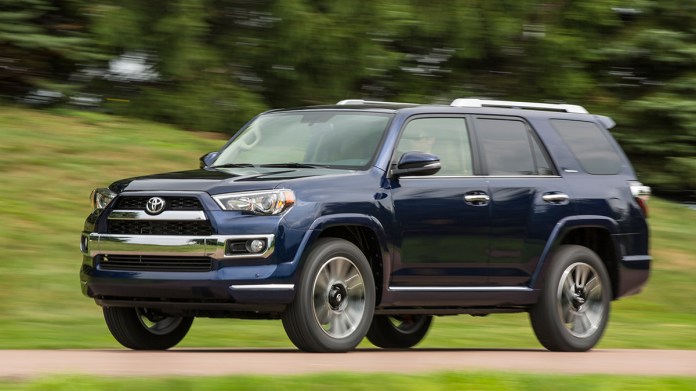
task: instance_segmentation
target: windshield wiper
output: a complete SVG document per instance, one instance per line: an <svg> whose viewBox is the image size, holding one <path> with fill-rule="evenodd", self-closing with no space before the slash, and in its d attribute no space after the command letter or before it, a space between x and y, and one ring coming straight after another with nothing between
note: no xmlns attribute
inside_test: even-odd
<svg viewBox="0 0 696 391"><path fill-rule="evenodd" d="M259 167L268 167L289 168L316 168L318 167L323 168L327 168L330 166L320 164L304 163L291 162L287 163L281 163L263 164Z"/></svg>
<svg viewBox="0 0 696 391"><path fill-rule="evenodd" d="M212 168L230 168L249 167L255 167L255 165L254 164L246 163L228 163L226 164L217 165L213 166L209 166Z"/></svg>

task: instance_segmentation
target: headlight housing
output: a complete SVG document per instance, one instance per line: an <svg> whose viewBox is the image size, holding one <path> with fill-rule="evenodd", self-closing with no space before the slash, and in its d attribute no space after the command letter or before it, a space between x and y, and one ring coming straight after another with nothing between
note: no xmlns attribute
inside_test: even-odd
<svg viewBox="0 0 696 391"><path fill-rule="evenodd" d="M106 208L109 204L109 203L118 195L107 188L97 188L91 192L90 197L91 204L94 209L102 209Z"/></svg>
<svg viewBox="0 0 696 391"><path fill-rule="evenodd" d="M261 215L277 215L291 208L295 202L295 195L291 190L285 189L278 189L276 190L223 194L212 196L223 210L245 211Z"/></svg>

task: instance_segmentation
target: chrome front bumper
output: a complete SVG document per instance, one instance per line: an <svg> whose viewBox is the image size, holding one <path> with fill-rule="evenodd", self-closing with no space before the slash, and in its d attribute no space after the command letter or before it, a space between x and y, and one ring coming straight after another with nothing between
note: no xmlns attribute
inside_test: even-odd
<svg viewBox="0 0 696 391"><path fill-rule="evenodd" d="M220 260L234 258L266 258L274 252L274 234L244 235L216 235L200 237L188 236L135 235L126 235L87 233L83 233L80 244L82 254L92 257L105 254L156 256L205 256ZM261 239L265 240L266 245L265 249L258 253L228 254L228 243L248 240Z"/></svg>

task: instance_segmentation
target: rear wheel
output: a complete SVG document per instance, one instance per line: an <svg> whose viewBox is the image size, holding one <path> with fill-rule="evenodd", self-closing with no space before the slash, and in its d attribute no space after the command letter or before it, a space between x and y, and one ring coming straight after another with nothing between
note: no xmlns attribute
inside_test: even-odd
<svg viewBox="0 0 696 391"><path fill-rule="evenodd" d="M399 315L395 316L383 315L375 315L367 335L368 340L376 346L389 349L404 349L412 347L419 343L425 336L428 331L432 321L432 316L424 315Z"/></svg>
<svg viewBox="0 0 696 391"><path fill-rule="evenodd" d="M530 310L530 319L537 338L547 349L554 351L586 351L594 347L603 334L608 320L612 293L609 276L601 259L590 249L577 245L565 245L560 247L551 260L551 265L539 300Z"/></svg>
<svg viewBox="0 0 696 391"><path fill-rule="evenodd" d="M374 312L375 298L374 280L370 266L364 254L352 243L342 239L328 238L319 240L309 254L304 266L294 302L287 308L282 317L283 325L290 340L301 350L311 352L345 352L357 346L364 337L369 327Z"/></svg>
<svg viewBox="0 0 696 391"><path fill-rule="evenodd" d="M193 321L193 317L173 317L164 315L152 310L141 308L104 307L103 312L106 323L114 338L125 347L136 350L165 350L178 344L185 336L190 328Z"/></svg>

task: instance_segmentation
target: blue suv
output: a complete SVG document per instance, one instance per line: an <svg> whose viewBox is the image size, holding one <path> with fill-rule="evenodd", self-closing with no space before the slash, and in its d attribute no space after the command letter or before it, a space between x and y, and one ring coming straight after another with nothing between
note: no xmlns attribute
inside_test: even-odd
<svg viewBox="0 0 696 391"><path fill-rule="evenodd" d="M647 201L651 189L641 184L625 155L608 131L615 123L608 117L589 114L583 107L572 105L465 99L455 99L449 106L346 100L334 105L268 111L254 118L218 151L202 156L199 169L124 179L92 192L93 211L87 218L81 238L83 259L80 276L83 293L101 305L108 328L121 345L134 349L168 349L182 340L197 317L281 319L289 339L301 350L312 352L343 352L355 348L364 337L381 348L410 348L423 339L436 315L528 312L539 342L552 351L587 351L597 343L606 328L611 301L640 291L649 276Z"/></svg>

